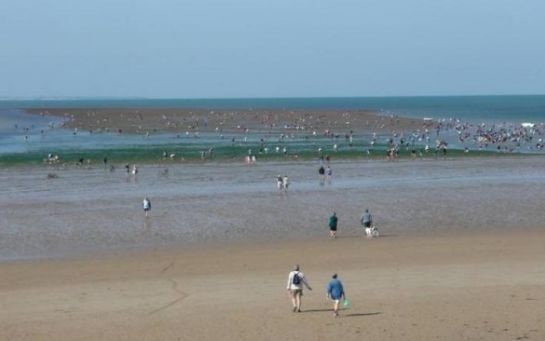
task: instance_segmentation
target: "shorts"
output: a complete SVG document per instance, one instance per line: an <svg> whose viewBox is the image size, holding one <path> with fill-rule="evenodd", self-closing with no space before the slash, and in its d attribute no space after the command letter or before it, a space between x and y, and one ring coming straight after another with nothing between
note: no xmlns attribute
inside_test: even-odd
<svg viewBox="0 0 545 341"><path fill-rule="evenodd" d="M335 226L336 227L331 227L330 225L330 231L337 231L337 227Z"/></svg>
<svg viewBox="0 0 545 341"><path fill-rule="evenodd" d="M291 290L292 295L294 296L298 295L302 296L303 294L303 289L295 289Z"/></svg>
<svg viewBox="0 0 545 341"><path fill-rule="evenodd" d="M371 222L365 222L364 221L363 226L369 228L367 227L371 227Z"/></svg>

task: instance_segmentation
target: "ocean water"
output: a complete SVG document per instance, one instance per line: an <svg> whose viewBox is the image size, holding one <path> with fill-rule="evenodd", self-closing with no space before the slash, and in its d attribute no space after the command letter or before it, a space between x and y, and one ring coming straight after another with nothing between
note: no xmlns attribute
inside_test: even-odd
<svg viewBox="0 0 545 341"><path fill-rule="evenodd" d="M26 114L22 108L101 108L112 107L143 108L147 107L162 108L255 109L279 109L294 110L343 109L348 110L367 109L389 114L419 118L430 117L435 119L446 118L457 118L475 123L485 122L510 123L532 122L537 123L545 122L545 94L532 96L474 96L430 97L369 97L347 98L273 98L231 99L62 99L0 100L0 155L35 152L45 155L66 150L96 150L161 147L176 146L186 148L188 152L196 154L211 147L226 146L231 139L231 135L220 138L219 134L202 133L199 139L179 137L172 133L163 133L153 134L147 138L141 135L124 134L120 136L112 133L91 134L87 132L76 132L59 128L63 120L44 116ZM323 147L318 140L307 146L308 142L293 140L291 150ZM366 136L357 136L354 142L360 145L368 142ZM257 143L260 136L250 136L248 142ZM453 147L464 148L453 140Z"/></svg>
<svg viewBox="0 0 545 341"><path fill-rule="evenodd" d="M335 98L250 98L228 99L151 99L139 98L117 99L92 98L80 99L62 99L0 100L0 109L29 108L80 108L85 107L94 108L117 107L143 108L147 107L168 108L204 108L215 109L222 108L237 109L262 108L297 109L344 109L348 110L367 109L413 117L451 118L451 117L474 121L519 122L528 121L545 122L545 95L529 95L525 96L448 96L426 97L357 97Z"/></svg>

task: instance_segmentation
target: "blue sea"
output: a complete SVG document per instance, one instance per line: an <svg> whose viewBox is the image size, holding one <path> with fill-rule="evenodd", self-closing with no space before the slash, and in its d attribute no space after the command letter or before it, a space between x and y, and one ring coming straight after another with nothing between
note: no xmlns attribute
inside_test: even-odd
<svg viewBox="0 0 545 341"><path fill-rule="evenodd" d="M448 118L456 118L474 123L487 122L518 124L522 122L545 123L545 95L530 95L526 96L459 96L437 97L358 97L336 98L269 98L225 99L146 99L138 98L116 99L106 98L38 99L20 100L0 99L0 154L20 153L38 151L45 153L62 149L83 149L98 148L103 149L144 145L170 145L181 142L205 144L224 143L215 136L202 135L201 140L177 140L173 134L156 134L146 139L139 135L124 134L121 138L114 134L91 134L87 132L79 132L75 137L72 131L58 128L62 120L47 116L31 115L25 113L23 108L184 108L219 109L285 109L290 110L301 109L305 110L334 109L352 110L365 109L380 112L386 115L392 114L418 118L430 117L435 119Z"/></svg>

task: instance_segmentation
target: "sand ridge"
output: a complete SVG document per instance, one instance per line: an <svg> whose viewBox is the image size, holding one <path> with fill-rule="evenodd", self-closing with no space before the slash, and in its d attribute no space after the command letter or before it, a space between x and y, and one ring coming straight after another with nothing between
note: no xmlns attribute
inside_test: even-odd
<svg viewBox="0 0 545 341"><path fill-rule="evenodd" d="M315 131L319 134L329 131L336 134L345 134L351 131L380 132L398 132L430 128L432 123L421 119L401 117L392 114L388 115L366 110L326 110L322 109L308 110L262 109L219 109L213 110L182 108L67 108L51 109L25 109L28 113L48 115L65 118L64 127L85 130L99 131L143 133L153 131L167 131L183 133L199 131L203 132L218 131L244 132L248 129L261 132L274 131L300 131L309 134Z"/></svg>

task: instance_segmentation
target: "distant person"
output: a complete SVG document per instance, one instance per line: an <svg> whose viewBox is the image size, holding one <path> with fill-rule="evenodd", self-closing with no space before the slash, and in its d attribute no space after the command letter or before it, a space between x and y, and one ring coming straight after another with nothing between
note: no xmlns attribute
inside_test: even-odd
<svg viewBox="0 0 545 341"><path fill-rule="evenodd" d="M332 215L329 219L330 237L332 238L336 238L337 229L338 219L335 211Z"/></svg>
<svg viewBox="0 0 545 341"><path fill-rule="evenodd" d="M332 170L329 165L328 167L327 165L326 171L326 175L329 182L331 182L332 176Z"/></svg>
<svg viewBox="0 0 545 341"><path fill-rule="evenodd" d="M361 223L364 228L367 238L370 238L379 237L379 232L377 227L373 226L373 220L371 214L370 214L368 209L366 209L364 214L362 215L361 219Z"/></svg>
<svg viewBox="0 0 545 341"><path fill-rule="evenodd" d="M149 198L147 197L145 197L143 201L143 209L145 213L145 217L148 217L149 211L151 211L151 202Z"/></svg>
<svg viewBox="0 0 545 341"><path fill-rule="evenodd" d="M310 291L312 289L308 284L304 275L300 270L299 264L294 267L294 270L289 273L287 284L287 289L292 302L293 308L293 312L301 312L301 300L303 293L303 285L307 287Z"/></svg>
<svg viewBox="0 0 545 341"><path fill-rule="evenodd" d="M318 171L320 178L320 185L323 186L325 182L325 168L321 165Z"/></svg>
<svg viewBox="0 0 545 341"><path fill-rule="evenodd" d="M325 168L322 166L321 165L318 171L321 178L323 179L325 174Z"/></svg>
<svg viewBox="0 0 545 341"><path fill-rule="evenodd" d="M277 178L277 186L278 190L282 190L283 188L283 177L280 175L278 175Z"/></svg>
<svg viewBox="0 0 545 341"><path fill-rule="evenodd" d="M287 175L286 174L283 178L283 182L282 185L285 192L288 190L289 184L289 180Z"/></svg>
<svg viewBox="0 0 545 341"><path fill-rule="evenodd" d="M132 172L133 175L136 175L138 173L138 169L136 165L137 164L133 165Z"/></svg>
<svg viewBox="0 0 545 341"><path fill-rule="evenodd" d="M333 303L334 316L337 317L339 316L339 307L340 301L346 299L344 290L342 282L338 279L338 275L335 273L330 281L327 286L327 297L332 300L333 300L334 304Z"/></svg>
<svg viewBox="0 0 545 341"><path fill-rule="evenodd" d="M106 157L104 157L103 160L104 167L106 168L108 163L108 158Z"/></svg>
<svg viewBox="0 0 545 341"><path fill-rule="evenodd" d="M363 227L366 228L370 228L372 225L372 221L373 223L372 217L368 209L366 209L360 220Z"/></svg>

